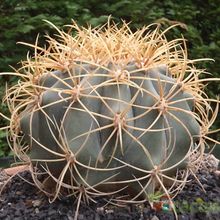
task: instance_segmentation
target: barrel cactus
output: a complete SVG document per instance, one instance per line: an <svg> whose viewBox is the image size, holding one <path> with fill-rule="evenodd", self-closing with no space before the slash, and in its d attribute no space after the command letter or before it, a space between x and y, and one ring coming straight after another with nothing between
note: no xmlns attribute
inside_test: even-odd
<svg viewBox="0 0 220 220"><path fill-rule="evenodd" d="M48 48L25 44L33 47L35 51L33 57L29 57L15 74L21 78L17 84L7 90L6 98L11 114L9 133L12 148L18 158L30 165L35 182L40 189L55 199L61 195L66 190L79 198L91 199L95 196L104 195L128 195L117 200L127 202L135 202L146 201L151 193L161 190L171 198L181 188L190 172L202 157L207 140L215 141L208 137L210 127L218 112L218 107L211 109L211 102L218 103L218 101L207 97L204 91L204 82L217 79L199 79L199 75L205 71L195 68L195 64L198 60L188 60L184 39L167 40L165 35L168 30L161 31L159 25L149 25L133 33L125 22L121 27L109 22L105 26L94 28L82 28L73 23L69 29L74 30L75 36L69 32L65 32L55 27L58 32L57 39L47 36ZM46 177L42 183L38 176L43 173ZM53 188L45 186L53 181ZM177 174L181 169L182 173L179 180Z"/></svg>

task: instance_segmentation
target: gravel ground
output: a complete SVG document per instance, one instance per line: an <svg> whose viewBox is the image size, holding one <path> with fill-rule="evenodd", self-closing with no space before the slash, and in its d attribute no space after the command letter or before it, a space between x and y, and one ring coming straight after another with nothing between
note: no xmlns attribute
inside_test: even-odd
<svg viewBox="0 0 220 220"><path fill-rule="evenodd" d="M36 189L33 185L29 184L16 175L5 188L1 196L0 207L0 219L7 220L30 220L28 219L37 220L73 220L74 218L76 204L73 198L65 198L58 200L51 204L45 196ZM179 219L182 220L201 219L220 220L220 176L210 172L204 171L197 174L206 191L205 193L196 180L192 180L174 200L177 210ZM175 219L173 213L169 211L156 211L151 209L148 203L141 206L135 205L129 205L125 207L115 207L111 205L103 206L106 203L104 198L100 198L95 205L91 203L89 206L82 204L80 208L80 213L77 220L132 220L130 219L139 220L156 220L160 219L165 220ZM31 181L31 175L26 171L19 174L24 178ZM1 180L5 179L3 173L1 173Z"/></svg>

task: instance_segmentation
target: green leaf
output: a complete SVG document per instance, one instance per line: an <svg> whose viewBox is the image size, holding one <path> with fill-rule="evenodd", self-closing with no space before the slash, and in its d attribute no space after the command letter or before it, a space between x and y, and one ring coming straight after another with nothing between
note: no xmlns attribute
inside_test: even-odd
<svg viewBox="0 0 220 220"><path fill-rule="evenodd" d="M30 31L35 29L35 27L31 25L24 25L23 27L22 25L22 30L21 28L19 32L26 34L30 32L32 32Z"/></svg>

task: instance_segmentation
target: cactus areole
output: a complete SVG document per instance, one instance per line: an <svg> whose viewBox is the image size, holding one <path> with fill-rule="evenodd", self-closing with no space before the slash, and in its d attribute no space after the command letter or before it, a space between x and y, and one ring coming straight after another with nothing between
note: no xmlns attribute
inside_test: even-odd
<svg viewBox="0 0 220 220"><path fill-rule="evenodd" d="M108 22L105 26L94 28L82 28L73 23L70 27L74 34L57 29L58 35L55 39L47 36L48 48L42 48L36 45L31 45L35 51L33 57L29 57L23 64L16 74L21 78L18 83L7 91L6 98L11 114L9 134L13 149L17 157L31 166L34 179L39 188L57 198L66 188L70 194L86 195L86 199L101 195L128 195L118 200L129 201L144 201L148 199L148 195L159 189L169 196L174 192L179 190L196 162L201 159L203 153L209 126L214 120L218 109L211 109L210 102L219 102L209 99L203 90L203 81L198 78L202 71L195 68L194 64L197 60L188 60L184 39L167 40L165 35L168 30L161 31L158 25L149 25L133 33L125 22L121 27ZM53 182L54 190L47 191L46 182ZM42 184L37 176L43 173L46 179ZM177 178L178 170L182 170L181 180Z"/></svg>

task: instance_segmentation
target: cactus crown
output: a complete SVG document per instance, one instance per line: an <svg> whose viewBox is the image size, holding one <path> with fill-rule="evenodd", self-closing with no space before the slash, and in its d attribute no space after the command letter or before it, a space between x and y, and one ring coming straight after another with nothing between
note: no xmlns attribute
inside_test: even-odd
<svg viewBox="0 0 220 220"><path fill-rule="evenodd" d="M129 199L119 199L128 202L145 201L151 193L159 188L170 197L174 195L174 192L180 190L192 168L202 157L210 127L214 121L218 111L218 104L215 109L211 109L211 102L219 102L208 98L203 89L205 81L211 79L199 79L199 75L204 72L195 68L194 63L199 60L188 60L184 39L167 40L165 35L169 29L162 31L157 23L132 32L127 24L123 23L122 28L109 22L104 26L93 28L82 28L73 22L68 33L57 29L58 33L57 40L47 35L47 48L26 44L34 48L35 52L32 58L28 57L16 74L21 77L20 83L7 90L6 100L12 113L9 132L15 154L21 159L35 166L48 175L49 179L55 181L54 199L59 196L62 188L66 188L76 195L84 194L86 199L99 195L112 195L120 193L129 194ZM47 191L37 178L39 173L32 170L34 180L41 190ZM185 171L180 181L175 175L180 168ZM73 29L77 34L71 35Z"/></svg>

